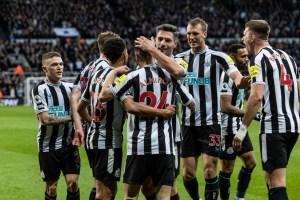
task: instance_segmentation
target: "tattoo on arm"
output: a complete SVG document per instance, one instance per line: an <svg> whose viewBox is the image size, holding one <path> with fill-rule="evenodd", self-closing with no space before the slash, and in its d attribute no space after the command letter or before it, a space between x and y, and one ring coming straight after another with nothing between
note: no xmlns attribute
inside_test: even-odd
<svg viewBox="0 0 300 200"><path fill-rule="evenodd" d="M70 115L66 116L58 116L60 117L56 116L51 116L50 114L49 118L48 125L54 125L67 123L72 121L72 119Z"/></svg>

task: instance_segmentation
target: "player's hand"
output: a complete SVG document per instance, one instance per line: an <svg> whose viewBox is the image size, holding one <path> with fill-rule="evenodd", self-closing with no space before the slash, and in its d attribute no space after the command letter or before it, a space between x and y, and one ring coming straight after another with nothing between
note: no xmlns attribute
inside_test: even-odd
<svg viewBox="0 0 300 200"><path fill-rule="evenodd" d="M137 47L143 50L143 51L147 51L148 53L149 49L150 49L154 47L155 47L155 41L153 37L151 37L151 40L150 40L143 36L139 36L141 37L136 38L135 43L135 47Z"/></svg>
<svg viewBox="0 0 300 200"><path fill-rule="evenodd" d="M248 76L244 76L242 77L240 82L237 86L238 89L246 89L250 87L251 85L251 77Z"/></svg>
<svg viewBox="0 0 300 200"><path fill-rule="evenodd" d="M257 112L254 117L254 120L259 121L260 121L261 117L260 113L258 112Z"/></svg>
<svg viewBox="0 0 300 200"><path fill-rule="evenodd" d="M128 66L124 65L122 66L121 66L115 69L116 76L117 75L121 75L127 73L130 69Z"/></svg>
<svg viewBox="0 0 300 200"><path fill-rule="evenodd" d="M243 124L241 124L240 128L236 134L233 140L232 145L233 149L236 151L240 151L242 147L242 142L245 137L247 133L247 126Z"/></svg>
<svg viewBox="0 0 300 200"><path fill-rule="evenodd" d="M77 129L79 130L75 130L74 137L72 143L74 146L84 146L84 136L83 129Z"/></svg>
<svg viewBox="0 0 300 200"><path fill-rule="evenodd" d="M176 112L176 105L171 105L167 106L164 110L163 108L164 114L164 118L169 118L173 117L173 116Z"/></svg>

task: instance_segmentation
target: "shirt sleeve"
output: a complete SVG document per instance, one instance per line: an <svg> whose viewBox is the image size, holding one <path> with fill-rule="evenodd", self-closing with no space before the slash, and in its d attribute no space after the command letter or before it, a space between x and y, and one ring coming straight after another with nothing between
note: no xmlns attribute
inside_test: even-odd
<svg viewBox="0 0 300 200"><path fill-rule="evenodd" d="M34 108L36 114L38 114L44 112L48 112L48 106L44 92L42 91L40 87L35 87L32 91L32 96Z"/></svg>

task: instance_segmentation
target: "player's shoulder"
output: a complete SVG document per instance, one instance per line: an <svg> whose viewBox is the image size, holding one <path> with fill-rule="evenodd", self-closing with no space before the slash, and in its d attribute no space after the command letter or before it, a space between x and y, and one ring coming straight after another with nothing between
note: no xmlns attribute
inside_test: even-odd
<svg viewBox="0 0 300 200"><path fill-rule="evenodd" d="M176 54L174 57L175 61L177 59L181 59L179 58L183 59L189 56L191 52L190 48L189 50L185 51L181 53Z"/></svg>

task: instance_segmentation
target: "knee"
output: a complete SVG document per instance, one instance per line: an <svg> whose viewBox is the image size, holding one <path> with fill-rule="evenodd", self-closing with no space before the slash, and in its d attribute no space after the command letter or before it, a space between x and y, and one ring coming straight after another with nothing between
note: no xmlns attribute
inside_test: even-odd
<svg viewBox="0 0 300 200"><path fill-rule="evenodd" d="M69 180L67 184L67 189L68 191L73 193L77 192L78 188L78 180L74 179L70 180Z"/></svg>
<svg viewBox="0 0 300 200"><path fill-rule="evenodd" d="M204 177L208 179L210 179L216 177L216 170L212 167L208 167L204 169Z"/></svg>
<svg viewBox="0 0 300 200"><path fill-rule="evenodd" d="M55 196L57 191L57 183L52 183L54 184L47 184L46 189L46 193L50 196Z"/></svg>
<svg viewBox="0 0 300 200"><path fill-rule="evenodd" d="M244 163L244 167L247 169L254 169L256 166L256 160L254 159L249 159L251 160L247 160L249 161Z"/></svg>

